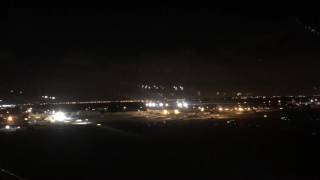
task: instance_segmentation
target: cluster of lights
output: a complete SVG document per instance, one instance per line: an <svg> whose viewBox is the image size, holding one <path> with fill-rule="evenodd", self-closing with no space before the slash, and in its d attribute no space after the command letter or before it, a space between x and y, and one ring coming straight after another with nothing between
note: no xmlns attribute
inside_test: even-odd
<svg viewBox="0 0 320 180"><path fill-rule="evenodd" d="M55 100L57 98L53 96L48 96L46 95L41 97L44 99L48 99Z"/></svg>
<svg viewBox="0 0 320 180"><path fill-rule="evenodd" d="M57 112L53 111L52 113L53 114L48 117L51 123L52 121L52 123L59 122L69 122L70 118L66 116L67 115L63 112L59 111Z"/></svg>
<svg viewBox="0 0 320 180"><path fill-rule="evenodd" d="M169 115L170 114L169 110L165 109L162 111L163 116L164 115ZM173 114L177 115L181 113L179 110L180 109L174 109L173 112Z"/></svg>
<svg viewBox="0 0 320 180"><path fill-rule="evenodd" d="M223 111L239 111L237 112L251 111L251 108L249 107L244 108L242 107L228 108L219 107L218 110L218 111L222 112Z"/></svg>
<svg viewBox="0 0 320 180"><path fill-rule="evenodd" d="M189 106L189 104L187 102L183 101L177 101L176 103L178 108L188 108Z"/></svg>
<svg viewBox="0 0 320 180"><path fill-rule="evenodd" d="M198 109L202 112L206 111L205 110L205 108L203 107L198 107Z"/></svg>
<svg viewBox="0 0 320 180"><path fill-rule="evenodd" d="M158 103L152 102L148 102L147 104L146 102L146 107L152 107L150 108L156 107L160 107L160 108L164 107L168 107L170 105L167 103L161 103L163 102Z"/></svg>

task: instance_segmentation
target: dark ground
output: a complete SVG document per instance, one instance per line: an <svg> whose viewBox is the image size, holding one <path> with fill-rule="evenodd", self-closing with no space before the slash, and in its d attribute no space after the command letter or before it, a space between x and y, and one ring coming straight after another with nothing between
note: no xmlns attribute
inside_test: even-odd
<svg viewBox="0 0 320 180"><path fill-rule="evenodd" d="M264 118L262 114L233 121L221 120L173 121L165 123L118 122L106 123L100 127L92 126L64 126L41 127L30 129L26 129L12 133L0 132L1 154L0 167L10 171L29 180L44 179L122 179L126 178L137 179L214 179L320 179L319 171L320 149L320 112L313 110L292 110L269 113L268 118ZM285 115L290 120L284 120L279 119ZM122 130L116 132L111 127Z"/></svg>

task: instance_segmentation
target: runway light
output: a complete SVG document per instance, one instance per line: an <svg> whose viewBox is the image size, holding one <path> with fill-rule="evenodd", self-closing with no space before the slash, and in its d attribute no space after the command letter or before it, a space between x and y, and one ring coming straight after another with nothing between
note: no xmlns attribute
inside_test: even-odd
<svg viewBox="0 0 320 180"><path fill-rule="evenodd" d="M181 113L180 112L178 109L175 109L174 111L174 115L175 113L176 115Z"/></svg>
<svg viewBox="0 0 320 180"><path fill-rule="evenodd" d="M219 111L223 111L223 108L221 107L218 108Z"/></svg>
<svg viewBox="0 0 320 180"><path fill-rule="evenodd" d="M5 129L10 129L10 127L11 126L7 125L6 124Z"/></svg>
<svg viewBox="0 0 320 180"><path fill-rule="evenodd" d="M241 107L239 107L238 110L239 111L241 112L245 110Z"/></svg>
<svg viewBox="0 0 320 180"><path fill-rule="evenodd" d="M30 108L26 111L29 113L31 113L32 112L32 108Z"/></svg>
<svg viewBox="0 0 320 180"><path fill-rule="evenodd" d="M204 112L205 108L204 110L204 107L201 107L200 110L202 112Z"/></svg>

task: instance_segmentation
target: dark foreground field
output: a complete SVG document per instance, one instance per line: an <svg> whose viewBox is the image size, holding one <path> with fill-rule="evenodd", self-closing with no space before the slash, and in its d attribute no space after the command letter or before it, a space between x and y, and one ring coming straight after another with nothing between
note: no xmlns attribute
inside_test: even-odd
<svg viewBox="0 0 320 180"><path fill-rule="evenodd" d="M313 110L293 110L269 113L266 119L260 114L239 119L219 120L176 121L160 122L137 122L127 121L102 123L99 127L94 125L84 126L61 126L39 127L8 133L0 132L0 167L29 180L60 179L122 179L126 178L135 179L214 179L319 179L320 149L320 113Z"/></svg>

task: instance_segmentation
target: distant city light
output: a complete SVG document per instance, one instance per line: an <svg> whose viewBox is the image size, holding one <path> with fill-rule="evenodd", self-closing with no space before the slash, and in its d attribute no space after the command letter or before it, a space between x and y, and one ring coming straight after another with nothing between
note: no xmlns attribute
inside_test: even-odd
<svg viewBox="0 0 320 180"><path fill-rule="evenodd" d="M221 107L218 108L219 111L223 111L223 108Z"/></svg>
<svg viewBox="0 0 320 180"><path fill-rule="evenodd" d="M5 129L10 129L10 127L11 126L7 125L6 124Z"/></svg>

